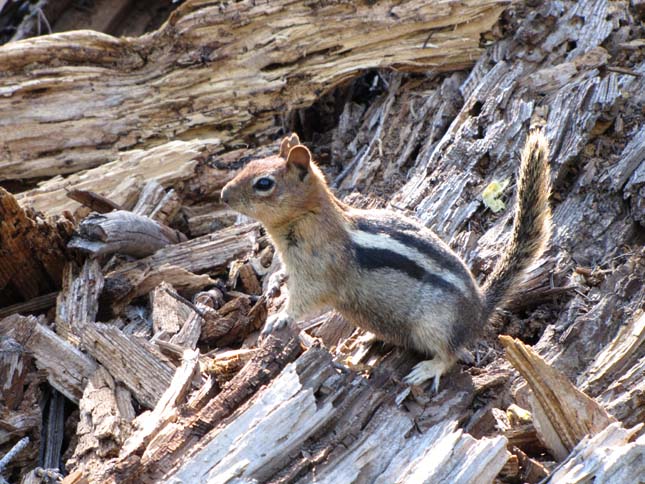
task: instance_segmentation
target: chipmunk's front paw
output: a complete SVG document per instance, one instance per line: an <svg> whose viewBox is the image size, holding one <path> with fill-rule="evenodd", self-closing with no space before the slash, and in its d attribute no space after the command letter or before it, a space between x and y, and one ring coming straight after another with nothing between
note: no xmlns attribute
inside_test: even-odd
<svg viewBox="0 0 645 484"><path fill-rule="evenodd" d="M273 315L268 318L262 331L260 336L265 337L274 331L280 330L293 322L293 318L290 317L287 313L283 312L278 313Z"/></svg>

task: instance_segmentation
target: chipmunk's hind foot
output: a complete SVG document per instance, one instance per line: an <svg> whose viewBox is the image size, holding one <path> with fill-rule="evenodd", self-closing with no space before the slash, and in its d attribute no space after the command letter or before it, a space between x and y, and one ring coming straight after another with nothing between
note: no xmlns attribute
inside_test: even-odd
<svg viewBox="0 0 645 484"><path fill-rule="evenodd" d="M433 387L433 392L438 393L441 376L450 370L456 359L454 358L441 358L436 356L431 360L425 360L418 363L408 375L404 379L404 383L412 385L421 385L429 380L434 379Z"/></svg>

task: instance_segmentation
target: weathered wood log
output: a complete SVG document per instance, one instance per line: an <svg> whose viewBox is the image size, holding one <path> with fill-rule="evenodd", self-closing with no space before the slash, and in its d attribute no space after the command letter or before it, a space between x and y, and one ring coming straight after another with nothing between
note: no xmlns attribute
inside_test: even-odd
<svg viewBox="0 0 645 484"><path fill-rule="evenodd" d="M0 334L8 335L12 337L32 353L37 367L46 371L48 382L69 399L76 403L80 400L83 390L88 379L96 370L97 366L93 360L60 337L50 329L42 324L33 316L23 316L15 315L0 321Z"/></svg>
<svg viewBox="0 0 645 484"><path fill-rule="evenodd" d="M135 214L129 211L120 210L102 214L93 214L83 220L78 227L79 235L75 235L68 244L68 248L80 250L96 257L117 253L139 257L145 257L170 244L173 244L188 240L182 233L145 216Z"/></svg>
<svg viewBox="0 0 645 484"><path fill-rule="evenodd" d="M179 407L183 402L192 386L192 381L199 371L199 351L188 350L184 352L182 365L176 371L170 385L159 400L156 406L150 413L144 414L137 420L138 431L129 437L120 451L119 456L120 461L127 460L129 456L138 453L142 453L152 438L162 430L165 425L179 418Z"/></svg>
<svg viewBox="0 0 645 484"><path fill-rule="evenodd" d="M253 327L253 322L249 315L251 308L251 302L249 297L237 297L228 302L215 312L207 312L200 337L201 341L207 344L214 344L218 346L226 346L236 341L242 341L252 331L257 328Z"/></svg>
<svg viewBox="0 0 645 484"><path fill-rule="evenodd" d="M43 434L40 447L41 461L41 468L60 473L61 470L60 465L64 436L65 414L65 399L63 394L54 389L50 389L46 404L46 412L44 412L43 425Z"/></svg>
<svg viewBox="0 0 645 484"><path fill-rule="evenodd" d="M132 393L139 403L148 408L153 408L170 383L174 369L145 346L143 341L138 342L122 333L118 328L98 323L89 323L84 326L82 337L82 343L87 352L106 368L116 381L123 383Z"/></svg>
<svg viewBox="0 0 645 484"><path fill-rule="evenodd" d="M468 68L481 52L480 33L490 30L507 4L507 0L431 2L420 1L349 4L337 3L310 4L283 0L259 7L250 1L212 6L193 1L179 7L159 31L140 38L116 38L89 31L64 33L8 44L0 48L0 63L4 68L0 93L0 110L11 109L14 115L6 119L0 131L1 158L0 179L39 177L74 172L110 161L121 150L158 144L169 137L188 139L212 134L227 142L271 130L273 116L289 107L294 108L310 105L320 92L330 89L367 68L386 67L413 70L435 68L446 70ZM52 51L59 53L57 63L52 65ZM172 36L175 49L164 49Z"/></svg>
<svg viewBox="0 0 645 484"><path fill-rule="evenodd" d="M13 314L27 314L39 312L55 306L58 295L58 291L48 293L36 297L24 302L14 304L0 308L0 319L2 319Z"/></svg>
<svg viewBox="0 0 645 484"><path fill-rule="evenodd" d="M57 289L60 285L63 267L66 261L65 243L71 234L72 224L68 219L60 219L55 223L44 220L42 216L32 210L27 210L21 207L14 196L0 186L0 239L2 246L0 253L0 306L34 298Z"/></svg>
<svg viewBox="0 0 645 484"><path fill-rule="evenodd" d="M10 410L15 410L18 404L22 399L25 382L30 363L30 358L24 347L13 338L6 336L0 336L0 408L4 407Z"/></svg>
<svg viewBox="0 0 645 484"><path fill-rule="evenodd" d="M190 308L193 310L183 324L179 332L172 337L169 342L185 348L195 349L200 337L204 320L203 311L209 308L201 304L197 304Z"/></svg>
<svg viewBox="0 0 645 484"><path fill-rule="evenodd" d="M88 190L73 189L67 192L68 198L77 201L95 212L102 213L107 213L116 210L122 210L123 208L118 204L108 199L108 198Z"/></svg>
<svg viewBox="0 0 645 484"><path fill-rule="evenodd" d="M213 203L205 203L198 205L181 208L182 215L186 218L188 232L191 237L195 237L219 230L226 227L234 224L238 216L238 214L232 210L227 208L218 202Z"/></svg>
<svg viewBox="0 0 645 484"><path fill-rule="evenodd" d="M601 404L615 417L621 421L627 426L632 426L645 421L645 408L641 405L633 405L645 392L645 362L642 357L645 350L645 314L641 312L640 316L634 316L628 323L619 330L614 339L598 355L578 381L581 390L597 396L596 400Z"/></svg>
<svg viewBox="0 0 645 484"><path fill-rule="evenodd" d="M300 469L295 468L286 476L277 474L300 448L301 443L326 428L339 426L337 412L347 410L347 403L337 404L348 397L340 383L352 377L335 375L327 352L315 348L286 368L267 390L253 400L238 417L205 436L185 464L166 477L184 480L204 480L212 476L236 475L248 481L295 482ZM455 422L446 422L438 425L426 433L407 439L402 437L413 428L413 421L401 411L381 402L382 406L372 418L366 438L357 440L344 452L325 464L324 459L331 457L327 452L312 455L307 458L316 468L317 481L324 482L444 482L489 482L500 470L507 458L504 438L478 441L467 435L455 430ZM457 469L439 465L442 460L462 463ZM461 456L453 461L454 455L441 454L446 445ZM275 426L275 418L279 418L283 424ZM233 448L227 442L237 442Z"/></svg>

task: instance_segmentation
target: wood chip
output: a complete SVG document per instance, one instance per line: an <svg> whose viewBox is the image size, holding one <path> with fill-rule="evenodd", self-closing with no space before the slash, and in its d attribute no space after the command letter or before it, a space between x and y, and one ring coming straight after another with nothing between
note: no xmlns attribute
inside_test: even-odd
<svg viewBox="0 0 645 484"><path fill-rule="evenodd" d="M578 443L587 435L595 435L615 420L599 404L579 390L560 372L549 365L529 347L518 340L505 336L500 336L500 340L506 351L505 354L507 358L526 380L532 390L531 399L533 419L539 438L558 460L564 460Z"/></svg>
<svg viewBox="0 0 645 484"><path fill-rule="evenodd" d="M98 323L89 323L85 326L82 336L82 343L87 352L91 355L107 369L116 381L123 383L140 403L148 408L153 408L163 393L169 387L174 370L166 362L162 361L151 351L142 344L122 333L118 328Z"/></svg>

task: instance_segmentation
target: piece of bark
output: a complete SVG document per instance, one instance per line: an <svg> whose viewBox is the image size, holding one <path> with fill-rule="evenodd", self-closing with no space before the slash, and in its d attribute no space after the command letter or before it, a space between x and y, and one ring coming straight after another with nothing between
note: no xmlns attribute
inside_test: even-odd
<svg viewBox="0 0 645 484"><path fill-rule="evenodd" d="M216 344L219 346L225 346L233 341L244 339L252 329L248 328L251 322L249 315L251 304L249 297L237 297L226 303L215 313L206 313L206 317L202 327L200 341L209 344Z"/></svg>
<svg viewBox="0 0 645 484"><path fill-rule="evenodd" d="M145 185L141 191L139 198L136 204L132 209L132 212L138 215L149 217L157 205L163 198L165 194L164 188L157 180L152 180L145 184Z"/></svg>
<svg viewBox="0 0 645 484"><path fill-rule="evenodd" d="M23 397L23 390L25 386L25 380L30 366L31 360L30 356L26 353L25 348L13 338L5 336L0 336L0 409L3 406L10 410L16 410Z"/></svg>
<svg viewBox="0 0 645 484"><path fill-rule="evenodd" d="M645 392L645 359L641 358L630 368L626 369L624 373L614 381L599 395L596 398L608 411L613 416L620 420L625 426L633 426L645 421L645 408L639 404L640 400Z"/></svg>
<svg viewBox="0 0 645 484"><path fill-rule="evenodd" d="M40 465L45 469L55 469L60 471L61 456L64 436L65 412L65 399L62 393L58 392L56 389L52 389L46 406L47 410L44 415L43 432L40 449Z"/></svg>
<svg viewBox="0 0 645 484"><path fill-rule="evenodd" d="M177 191L171 188L163 197L154 208L150 215L150 218L162 224L171 224L180 210L182 203L182 201Z"/></svg>
<svg viewBox="0 0 645 484"><path fill-rule="evenodd" d="M78 249L90 254L95 257L117 253L139 257L145 257L168 245L186 241L186 237L180 232L159 223L147 217L141 216L128 211L119 210L104 214L93 214L82 221L78 228L79 235L74 236L68 244L69 248Z"/></svg>
<svg viewBox="0 0 645 484"><path fill-rule="evenodd" d="M116 381L121 382L130 390L139 403L148 408L153 408L170 383L173 373L173 369L143 345L128 337L115 327L98 323L89 323L85 326L82 336L82 343L87 352L106 368Z"/></svg>
<svg viewBox="0 0 645 484"><path fill-rule="evenodd" d="M225 304L224 294L219 288L215 287L205 291L200 292L195 295L194 300L196 304L201 304L213 309L217 310Z"/></svg>
<svg viewBox="0 0 645 484"><path fill-rule="evenodd" d="M87 207L92 211L100 213L107 213L116 210L123 210L123 208L118 204L101 195L91 191L74 189L67 192L67 196L71 199L76 201Z"/></svg>
<svg viewBox="0 0 645 484"><path fill-rule="evenodd" d="M611 424L595 435L585 437L573 450L566 460L551 474L546 482L554 484L564 482L592 482L596 484L631 483L641 482L645 471L645 436L641 435L638 439L632 441L642 425L629 429L623 428L620 423L616 422Z"/></svg>
<svg viewBox="0 0 645 484"><path fill-rule="evenodd" d="M250 252L254 246L259 235L259 225L252 224L238 227L234 227L161 249L151 256L135 262L127 263L107 274L105 292L107 297L115 301L119 305L124 305L134 298L145 294L165 280L178 290L192 292L214 283L206 274L196 275L207 271L211 273L223 272L230 262Z"/></svg>
<svg viewBox="0 0 645 484"><path fill-rule="evenodd" d="M152 310L151 316L152 320L152 326L154 337L169 340L181 330L185 323L194 311L193 309L172 295L175 291L173 287L165 281L150 292L150 303Z"/></svg>
<svg viewBox="0 0 645 484"><path fill-rule="evenodd" d="M162 224L166 224L170 223L181 207L181 201L179 196L175 190L171 188L167 193L161 184L154 179L144 186L138 201L132 210L135 214L146 216Z"/></svg>
<svg viewBox="0 0 645 484"><path fill-rule="evenodd" d="M205 203L181 208L182 215L186 220L188 231L191 237L195 237L219 230L226 227L234 224L238 216L237 212L224 206L217 201L212 203Z"/></svg>
<svg viewBox="0 0 645 484"><path fill-rule="evenodd" d="M118 203L122 210L131 210L136 204L140 196L141 189L144 185L144 180L146 179L142 174L136 173L138 174L124 175L124 178L118 182L116 186L106 191L106 198L115 202ZM78 180L77 181L82 182L82 180Z"/></svg>
<svg viewBox="0 0 645 484"><path fill-rule="evenodd" d="M65 243L71 232L71 221L62 218L55 224L45 220L32 210L26 210L21 207L15 197L0 186L0 239L2 243L2 250L0 254L0 304L5 305L31 299L58 289L66 260Z"/></svg>
<svg viewBox="0 0 645 484"><path fill-rule="evenodd" d="M94 259L87 259L80 270L76 264L71 262L66 265L63 276L63 286L57 298L55 320L57 333L69 342L78 347L80 343L84 325L89 322L95 322L99 306L99 297L103 289L104 279L99 263Z"/></svg>
<svg viewBox="0 0 645 484"><path fill-rule="evenodd" d="M519 472L516 478L527 483L538 483L550 475L550 473L548 469L538 461L530 457L519 448L511 445L509 441L509 447L512 454L518 457Z"/></svg>
<svg viewBox="0 0 645 484"><path fill-rule="evenodd" d="M240 349L236 350L229 350L221 352L215 354L213 360L209 362L207 371L212 374L220 385L222 385L233 378L255 354L256 350L252 349Z"/></svg>
<svg viewBox="0 0 645 484"><path fill-rule="evenodd" d="M204 310L208 310L208 307L196 303L195 309L201 311L198 314L194 309L187 318L178 333L171 338L169 342L185 348L195 349L200 337L204 320L202 315Z"/></svg>
<svg viewBox="0 0 645 484"><path fill-rule="evenodd" d="M625 374L627 369L636 365L642 354L645 347L645 312L641 312L639 315L635 315L625 326L621 327L614 338L595 359L578 381L581 390L594 394L598 394L600 390L606 388L615 382L616 377L621 374Z"/></svg>
<svg viewBox="0 0 645 484"><path fill-rule="evenodd" d="M228 284L231 288L235 288L239 282L241 286L241 291L248 294L255 295L260 295L262 292L262 287L253 268L249 262L239 261L234 261L229 271L229 279Z"/></svg>
<svg viewBox="0 0 645 484"><path fill-rule="evenodd" d="M238 140L245 135L271 131L275 114L312 104L320 92L327 91L360 72L376 68L459 70L471 65L481 52L480 33L490 30L507 4L504 0L491 0L466 6L456 0L441 5L422 1L311 5L283 0L259 8L252 1L217 6L194 4L181 5L158 31L139 38L116 38L88 30L51 35L0 47L0 58L5 74L0 92L0 110L15 113L0 130L1 179L18 179L70 173L95 166L117 157L118 151L158 143L167 138L190 139L212 131L224 142ZM151 58L146 54L154 50L164 54ZM426 43L429 31L434 32L431 44ZM176 48L166 49L170 36ZM154 82L141 82L145 78L158 80ZM52 52L59 53L54 64ZM91 111L92 117L79 115Z"/></svg>
<svg viewBox="0 0 645 484"><path fill-rule="evenodd" d="M506 351L506 357L526 380L532 391L531 400L534 423L540 439L556 459L562 461L585 436L597 434L615 420L599 404L579 390L561 373L550 366L530 348L518 340L505 336L500 336L500 340Z"/></svg>
<svg viewBox="0 0 645 484"><path fill-rule="evenodd" d="M0 445L4 445L12 441L15 441L16 437L27 435L37 435L42 421L42 412L38 405L37 401L29 402L32 408L22 408L17 411L10 411L3 408L0 417Z"/></svg>
<svg viewBox="0 0 645 484"><path fill-rule="evenodd" d="M11 336L32 353L37 367L47 372L47 378L50 384L73 402L78 403L87 380L98 367L92 359L64 340L47 327L39 323L35 317L14 315L0 321L0 332Z"/></svg>
<svg viewBox="0 0 645 484"><path fill-rule="evenodd" d="M344 318L337 312L333 312L329 313L326 313L317 319L322 323L311 330L311 333L316 337L321 339L326 347L333 348L343 341L350 337L355 330L355 326Z"/></svg>
<svg viewBox="0 0 645 484"><path fill-rule="evenodd" d="M101 467L103 460L117 456L123 444L129 436L132 430L131 413L127 410L123 415L117 395L117 386L113 378L103 367L99 367L89 380L79 404L80 418L76 431L78 439L73 455L65 464L68 469L81 469L91 476L93 481L97 481L95 473Z"/></svg>
<svg viewBox="0 0 645 484"><path fill-rule="evenodd" d="M546 450L539 438L535 426L531 423L517 426L504 430L503 434L507 439L509 443L509 446L514 446L531 455L538 455Z"/></svg>

